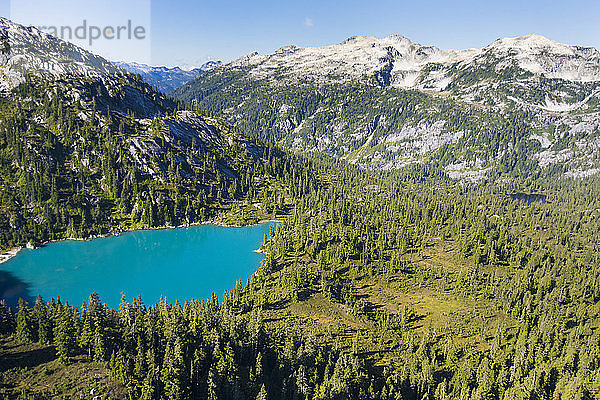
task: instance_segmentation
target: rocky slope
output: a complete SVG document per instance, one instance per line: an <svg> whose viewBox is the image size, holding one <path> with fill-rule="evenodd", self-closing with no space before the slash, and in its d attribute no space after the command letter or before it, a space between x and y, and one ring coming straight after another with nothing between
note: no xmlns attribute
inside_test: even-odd
<svg viewBox="0 0 600 400"><path fill-rule="evenodd" d="M467 179L480 179L513 172L530 174L539 171L577 176L586 176L598 172L600 112L600 54L596 49L562 44L538 35L500 39L482 49L446 50L417 44L398 34L386 38L354 37L336 45L304 48L287 46L268 56L252 53L192 81L174 92L178 98L225 115L228 120L265 137L300 151L327 152L370 168L396 169L415 162L437 164L452 176Z"/></svg>
<svg viewBox="0 0 600 400"><path fill-rule="evenodd" d="M84 237L102 234L118 229L154 226L171 226L203 221L223 210L223 205L252 193L259 193L262 178L269 179L268 173L253 175L264 153L264 146L218 118L188 110L154 89L138 77L119 68L102 58L36 30L1 19L3 53L0 62L0 183L0 245L2 249L66 237Z"/></svg>
<svg viewBox="0 0 600 400"><path fill-rule="evenodd" d="M33 73L41 76L50 77L76 76L94 78L109 76L119 76L125 74L122 70L103 58L53 36L45 33L33 27L27 27L14 23L6 18L0 17L0 29L2 42L8 44L0 57L1 62L0 79L0 89L5 90L12 88L24 80L24 75Z"/></svg>

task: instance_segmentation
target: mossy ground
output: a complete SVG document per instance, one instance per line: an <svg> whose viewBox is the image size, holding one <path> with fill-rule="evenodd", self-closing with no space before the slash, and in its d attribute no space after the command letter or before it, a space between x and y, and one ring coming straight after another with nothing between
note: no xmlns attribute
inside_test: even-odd
<svg viewBox="0 0 600 400"><path fill-rule="evenodd" d="M24 344L11 336L0 338L0 399L91 399L102 400L127 398L125 388L117 381L109 377L109 372L102 364L92 361L84 354L70 358L70 365L59 364L54 347L35 344Z"/></svg>

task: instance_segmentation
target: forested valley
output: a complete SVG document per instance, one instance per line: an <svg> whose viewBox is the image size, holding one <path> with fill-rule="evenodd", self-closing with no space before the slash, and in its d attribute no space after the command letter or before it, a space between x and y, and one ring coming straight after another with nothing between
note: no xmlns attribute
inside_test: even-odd
<svg viewBox="0 0 600 400"><path fill-rule="evenodd" d="M18 341L56 348L57 363L74 364L91 361L108 369L109 379L121 386L110 395L135 398L364 399L590 399L599 397L600 339L597 326L600 285L598 281L598 225L600 180L539 181L525 190L546 195L530 202L513 195L521 189L518 184L485 187L457 184L441 172L420 166L400 173L368 173L335 161L312 159L305 175L290 179L285 190L290 207L265 245L268 255L252 279L239 283L220 302L217 297L145 306L142 298L122 303L118 311L106 308L94 293L81 307L39 298L32 304L20 303L17 312L2 307L2 332ZM19 395L5 387L5 392L17 398L44 398L44 394L24 389ZM2 372L5 380L15 379L9 370Z"/></svg>

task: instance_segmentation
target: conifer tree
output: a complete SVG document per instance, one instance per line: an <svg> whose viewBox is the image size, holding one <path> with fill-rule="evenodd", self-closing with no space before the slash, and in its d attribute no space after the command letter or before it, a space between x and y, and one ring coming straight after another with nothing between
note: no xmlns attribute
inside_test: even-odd
<svg viewBox="0 0 600 400"><path fill-rule="evenodd" d="M6 335L11 334L14 332L16 326L16 322L13 314L11 310L7 305L5 299L0 299L0 334Z"/></svg>
<svg viewBox="0 0 600 400"><path fill-rule="evenodd" d="M31 342L36 340L36 330L34 326L34 322L32 314L30 309L29 309L27 301L21 298L20 298L18 302L18 307L16 323L16 334L19 339L24 342Z"/></svg>
<svg viewBox="0 0 600 400"><path fill-rule="evenodd" d="M61 307L57 316L56 324L54 330L54 343L57 353L59 362L63 364L68 364L72 355L74 355L76 348L76 332L77 334L76 322L71 307L67 305Z"/></svg>

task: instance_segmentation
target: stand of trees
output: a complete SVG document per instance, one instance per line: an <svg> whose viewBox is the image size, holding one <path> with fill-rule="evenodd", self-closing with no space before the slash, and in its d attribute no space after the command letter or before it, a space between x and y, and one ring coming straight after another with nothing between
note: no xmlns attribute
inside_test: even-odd
<svg viewBox="0 0 600 400"><path fill-rule="evenodd" d="M137 298L132 304L123 301L119 310L106 309L94 293L80 309L52 300L45 304L39 297L33 307L21 301L15 318L5 306L0 317L19 340L53 344L62 363L79 353L106 364L114 378L124 383L133 398L364 399L592 399L600 395L600 339L597 328L600 293L598 243L598 197L585 194L600 192L598 180L568 181L548 185L549 203L530 203L514 200L495 189L454 187L437 180L436 188L426 189L418 184L397 185L389 176L373 177L352 169L338 169L332 164L320 170L323 184L298 200L293 210L268 241L268 255L257 274L244 286L239 285L219 303L216 296L206 301L169 304L165 300L148 308ZM416 310L403 306L396 312L378 310L358 292L365 284L398 285L409 294L414 287L474 301L489 309L489 315L475 325L436 326L418 328ZM302 321L283 311L289 306L318 296L343 306L369 323L370 328L345 333ZM456 269L428 268L414 260L429 250L434 239L454 244L462 266ZM491 330L485 318L498 318Z"/></svg>

